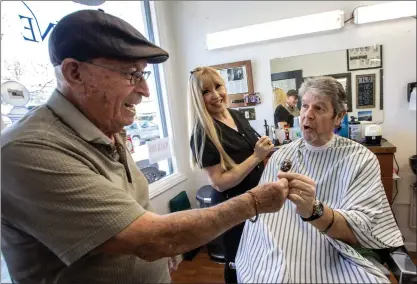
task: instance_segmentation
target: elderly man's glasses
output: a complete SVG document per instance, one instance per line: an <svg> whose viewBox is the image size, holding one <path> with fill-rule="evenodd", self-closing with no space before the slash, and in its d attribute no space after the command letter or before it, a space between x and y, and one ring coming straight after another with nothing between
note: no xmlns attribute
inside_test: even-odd
<svg viewBox="0 0 417 284"><path fill-rule="evenodd" d="M132 72L124 72L120 70L110 67L98 64L88 61L86 63L100 67L120 74L130 80L131 85L136 85L140 83L142 80L146 80L150 77L151 71L141 71L137 70Z"/></svg>

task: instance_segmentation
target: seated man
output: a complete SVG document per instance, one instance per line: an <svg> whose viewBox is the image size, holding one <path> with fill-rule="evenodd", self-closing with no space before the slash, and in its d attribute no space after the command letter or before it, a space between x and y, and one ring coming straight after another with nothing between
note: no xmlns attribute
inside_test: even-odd
<svg viewBox="0 0 417 284"><path fill-rule="evenodd" d="M240 282L250 283L390 283L384 274L369 261L360 255L355 248L366 248L377 249L403 246L402 238L391 211L381 182L380 169L376 156L364 146L348 139L333 134L334 127L339 124L346 112L346 96L342 85L333 78L324 77L306 80L299 91L302 98L301 118L302 138L284 146L272 156L260 180L260 184L283 178L289 181L289 195L280 212L261 215L256 223L246 223L236 258L237 276ZM286 159L291 159L292 165L288 172L280 171L280 165Z"/></svg>

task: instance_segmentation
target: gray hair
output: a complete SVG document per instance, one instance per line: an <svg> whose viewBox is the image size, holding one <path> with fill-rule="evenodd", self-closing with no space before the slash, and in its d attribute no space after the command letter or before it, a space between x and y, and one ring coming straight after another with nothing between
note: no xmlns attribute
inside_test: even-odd
<svg viewBox="0 0 417 284"><path fill-rule="evenodd" d="M347 111L347 102L346 93L344 88L341 83L334 79L336 78L323 76L323 77L308 78L304 81L299 90L299 94L300 98L308 91L312 91L319 95L323 96L327 96L331 98L333 107L336 115L337 114L343 111Z"/></svg>

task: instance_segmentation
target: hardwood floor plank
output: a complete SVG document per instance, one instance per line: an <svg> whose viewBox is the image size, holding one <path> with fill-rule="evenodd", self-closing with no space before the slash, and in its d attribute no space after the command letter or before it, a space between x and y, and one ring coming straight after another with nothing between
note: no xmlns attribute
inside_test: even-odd
<svg viewBox="0 0 417 284"><path fill-rule="evenodd" d="M223 275L224 271L224 265L215 262L211 260L206 250L202 249L196 256L192 261L187 261L183 260L180 264L177 271L171 275L173 283L224 283L224 279Z"/></svg>

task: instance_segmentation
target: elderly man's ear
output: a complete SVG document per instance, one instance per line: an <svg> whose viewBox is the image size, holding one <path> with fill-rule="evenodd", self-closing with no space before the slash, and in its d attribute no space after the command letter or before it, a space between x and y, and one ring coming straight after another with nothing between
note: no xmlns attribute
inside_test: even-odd
<svg viewBox="0 0 417 284"><path fill-rule="evenodd" d="M341 112L340 112L336 115L335 126L340 126L344 116L345 116L346 112L347 111L343 111Z"/></svg>
<svg viewBox="0 0 417 284"><path fill-rule="evenodd" d="M72 89L77 91L81 93L84 88L84 82L82 74L82 67L83 69L82 63L74 59L70 58L65 58L67 59L64 59L61 65L61 69L62 75L64 78L66 82L71 88Z"/></svg>

